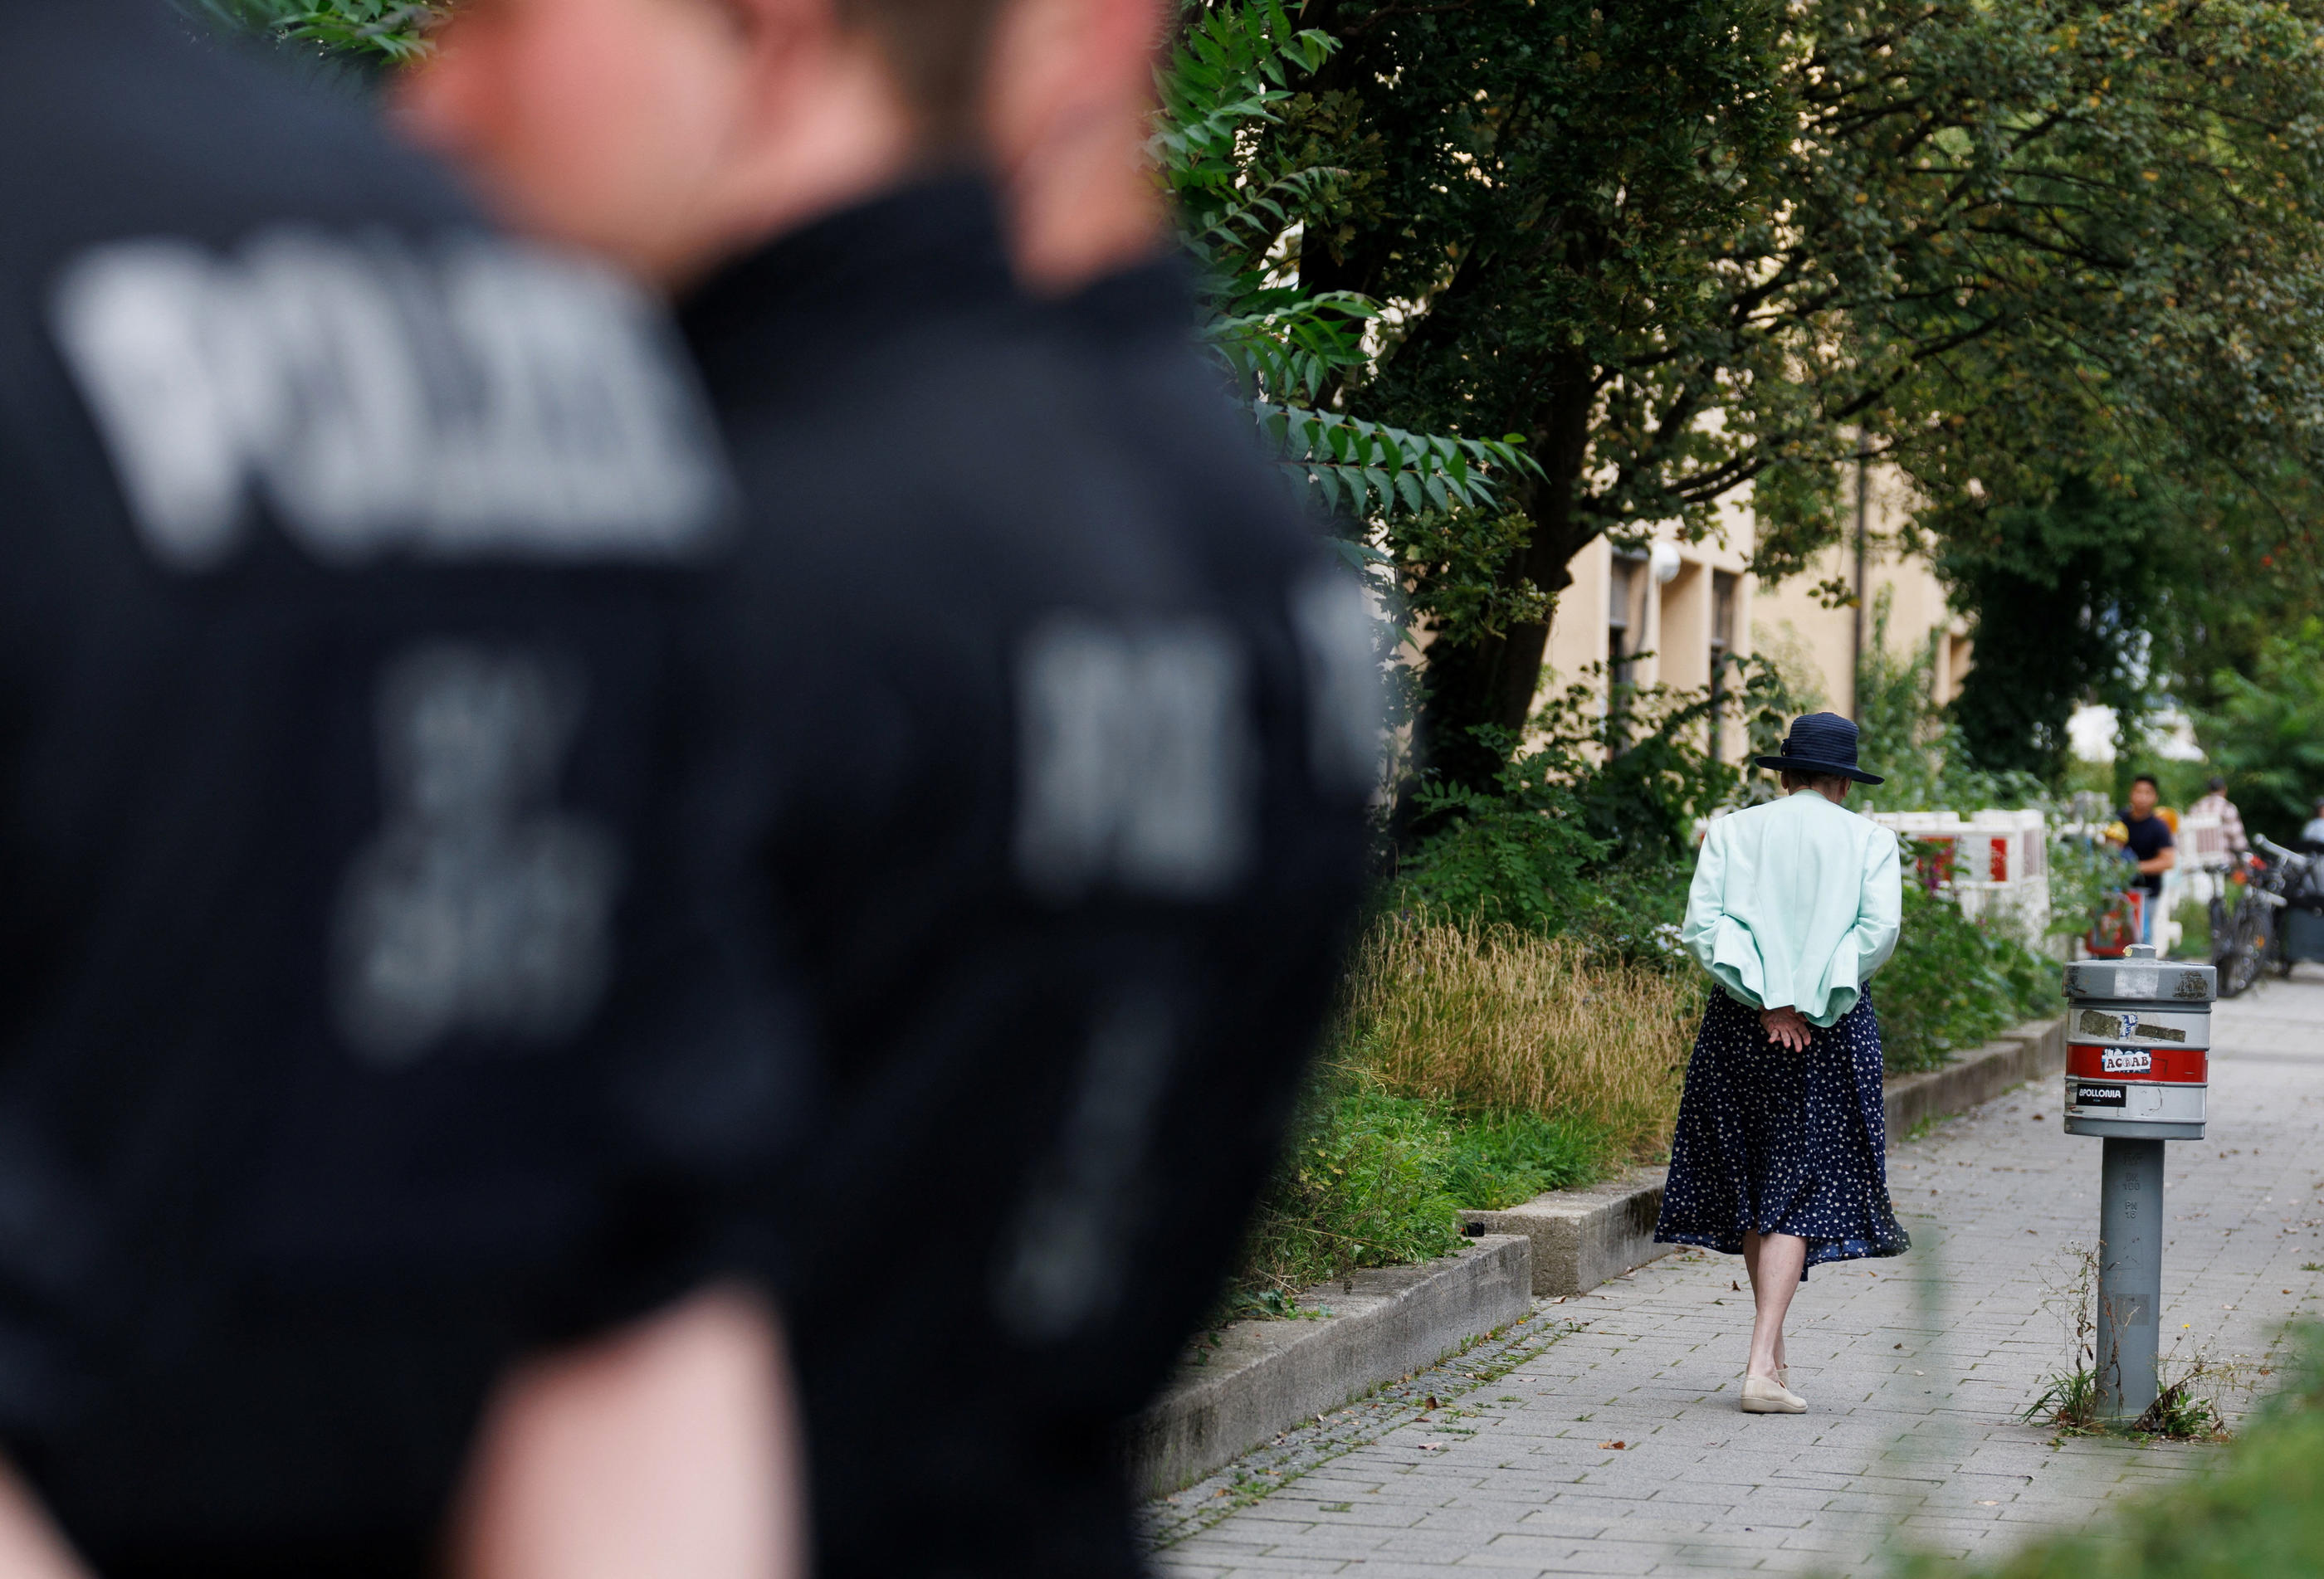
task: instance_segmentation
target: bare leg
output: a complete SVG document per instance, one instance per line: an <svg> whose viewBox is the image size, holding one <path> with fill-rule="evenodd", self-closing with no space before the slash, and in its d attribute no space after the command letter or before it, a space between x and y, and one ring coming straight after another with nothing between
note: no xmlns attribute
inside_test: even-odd
<svg viewBox="0 0 2324 1579"><path fill-rule="evenodd" d="M1743 1256L1747 1271L1747 1280L1752 1283L1756 1305L1759 1286L1760 1236L1748 1234L1745 1238ZM1787 1364L1783 1335L1779 1327L1776 1335L1775 1353L1776 1373L1780 1377Z"/></svg>
<svg viewBox="0 0 2324 1579"><path fill-rule="evenodd" d="M31 1492L5 1464L0 1464L0 1574L9 1579L89 1579L86 1571Z"/></svg>
<svg viewBox="0 0 2324 1579"><path fill-rule="evenodd" d="M761 1302L734 1290L713 1290L602 1341L526 1365L505 1378L481 1432L450 1567L458 1579L793 1579L806 1573L803 1471L779 1327Z"/></svg>
<svg viewBox="0 0 2324 1579"><path fill-rule="evenodd" d="M1774 1380L1784 1362L1783 1324L1804 1269L1807 1242L1797 1235L1777 1235L1745 1236L1745 1256L1755 1295L1755 1319L1747 1373Z"/></svg>

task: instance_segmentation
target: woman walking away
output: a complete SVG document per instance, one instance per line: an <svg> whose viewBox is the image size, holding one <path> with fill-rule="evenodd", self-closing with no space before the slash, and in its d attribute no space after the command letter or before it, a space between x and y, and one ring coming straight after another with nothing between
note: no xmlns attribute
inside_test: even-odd
<svg viewBox="0 0 2324 1579"><path fill-rule="evenodd" d="M1850 782L1883 783L1858 768L1855 724L1830 712L1796 719L1779 755L1757 761L1781 773L1785 797L1712 822L1692 881L1682 940L1717 980L1688 1069L1656 1239L1744 1256L1757 1307L1740 1408L1749 1413L1804 1413L1805 1400L1790 1390L1782 1326L1794 1294L1815 1263L1903 1253L1910 1242L1895 1220L1886 1183L1881 1037L1864 981L1894 950L1900 927L1899 851L1895 835L1843 807Z"/></svg>

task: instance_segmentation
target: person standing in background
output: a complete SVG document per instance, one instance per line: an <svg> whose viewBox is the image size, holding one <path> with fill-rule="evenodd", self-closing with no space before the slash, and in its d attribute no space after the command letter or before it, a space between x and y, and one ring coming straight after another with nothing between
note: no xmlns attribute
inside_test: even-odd
<svg viewBox="0 0 2324 1579"><path fill-rule="evenodd" d="M2127 805L2117 815L2123 828L2126 857L2135 864L2136 874L2130 885L2143 895L2140 942L2152 942L2154 936L2164 874L2177 866L2176 838L2169 823L2158 812L2159 784L2152 775L2139 774L2132 781Z"/></svg>
<svg viewBox="0 0 2324 1579"><path fill-rule="evenodd" d="M2206 794L2190 807L2188 815L2195 817L2216 817L2220 822L2226 852L2233 868L2240 868L2251 848L2238 809L2227 794L2227 784L2224 777L2215 776L2209 780Z"/></svg>
<svg viewBox="0 0 2324 1579"><path fill-rule="evenodd" d="M1895 1218L1886 1183L1881 1034L1865 982L1893 953L1901 926L1901 863L1895 835L1844 808L1849 784L1884 782L1858 767L1858 730L1848 719L1821 712L1796 719L1780 753L1757 762L1781 774L1786 798L1719 817L1709 826L1692 885L1681 940L1715 980L1686 1076L1656 1240L1743 1256L1755 1296L1755 1318L1739 1406L1747 1413L1804 1413L1806 1400L1790 1389L1783 1327L1793 1296L1814 1264L1903 1254L1911 1242Z"/></svg>

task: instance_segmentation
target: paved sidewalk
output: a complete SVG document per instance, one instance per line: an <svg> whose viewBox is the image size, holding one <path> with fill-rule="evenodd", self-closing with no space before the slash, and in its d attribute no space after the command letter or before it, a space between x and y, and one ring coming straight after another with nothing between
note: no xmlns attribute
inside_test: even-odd
<svg viewBox="0 0 2324 1579"><path fill-rule="evenodd" d="M1794 1302L1789 1339L1794 1386L1812 1405L1806 1417L1742 1417L1735 1407L1751 1313L1738 1259L1692 1253L1663 1261L1585 1297L1538 1308L1526 1332L1415 1380L1395 1398L1344 1412L1153 1509L1159 1570L1173 1578L1342 1573L1382 1579L1489 1569L1507 1574L1871 1571L1892 1539L1945 1554L1995 1556L2035 1532L2064 1528L2208 1463L2213 1448L2067 1439L2015 1418L2069 1354L2061 1312L2078 1250L2096 1239L2099 1142L2061 1134L2055 1078L2022 1088L1891 1152L1891 1186L1916 1246L1908 1257L1819 1269ZM2262 1364L2284 1319L2318 1308L2324 1277L2324 974L2303 967L2301 979L2269 985L2218 1011L2209 1143L2173 1143L2169 1163L2165 1345Z"/></svg>

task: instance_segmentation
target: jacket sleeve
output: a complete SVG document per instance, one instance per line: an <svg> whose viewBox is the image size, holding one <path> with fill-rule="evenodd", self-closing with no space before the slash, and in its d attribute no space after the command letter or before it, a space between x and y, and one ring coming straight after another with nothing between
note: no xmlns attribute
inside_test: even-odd
<svg viewBox="0 0 2324 1579"><path fill-rule="evenodd" d="M1849 937L1857 953L1858 980L1868 978L1889 959L1895 948L1901 932L1901 862L1897 840L1884 830L1882 837L1870 840L1858 917Z"/></svg>
<svg viewBox="0 0 2324 1579"><path fill-rule="evenodd" d="M1756 938L1745 923L1726 912L1725 900L1728 858L1727 841L1720 823L1714 822L1706 834L1691 886L1680 941L1730 995L1755 1007L1764 1007L1765 969Z"/></svg>

